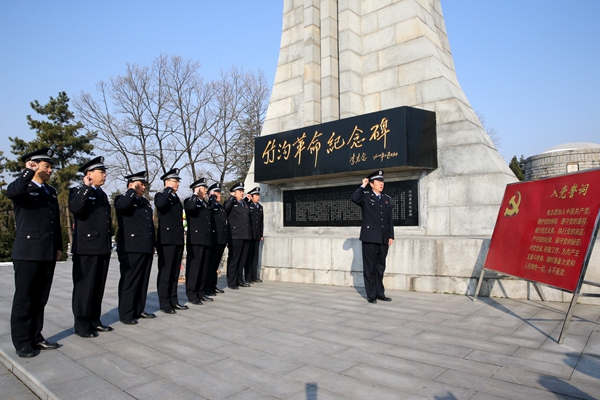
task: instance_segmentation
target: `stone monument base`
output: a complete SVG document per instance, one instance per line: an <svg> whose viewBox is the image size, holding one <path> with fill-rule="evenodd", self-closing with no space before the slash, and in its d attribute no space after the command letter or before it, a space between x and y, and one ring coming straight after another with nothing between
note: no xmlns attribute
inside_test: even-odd
<svg viewBox="0 0 600 400"><path fill-rule="evenodd" d="M490 238L454 237L410 237L404 236L396 239L388 254L384 284L387 289L422 292L473 295L489 248ZM364 287L362 272L362 247L358 235L358 228L351 227L349 231L356 231L356 236L350 238L337 235L291 235L282 234L265 237L260 262L261 278L266 280L344 286ZM488 270L479 296L501 297L517 299L540 299L532 283ZM600 282L600 250L592 254L586 280ZM547 301L571 301L571 294L540 285ZM600 299L580 297L579 302L586 304L600 304ZM583 292L600 293L600 289L585 285Z"/></svg>

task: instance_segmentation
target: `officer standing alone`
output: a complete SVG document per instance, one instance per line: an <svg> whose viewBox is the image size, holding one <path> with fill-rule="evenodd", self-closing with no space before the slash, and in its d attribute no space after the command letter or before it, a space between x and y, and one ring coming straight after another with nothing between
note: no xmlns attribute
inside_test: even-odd
<svg viewBox="0 0 600 400"><path fill-rule="evenodd" d="M29 358L35 356L35 349L51 350L59 347L58 343L49 343L42 335L44 312L49 296L56 263L60 259L63 247L56 190L47 184L51 176L53 164L51 148L44 148L24 155L20 158L25 164L25 168L17 179L8 185L6 195L13 202L16 224L16 233L11 255L15 274L15 288L11 316L11 335L13 344L19 357Z"/></svg>
<svg viewBox="0 0 600 400"><path fill-rule="evenodd" d="M351 199L354 203L360 206L362 210L362 224L360 234L360 239L362 243L363 273L365 288L369 303L377 303L377 299L384 301L391 301L391 298L385 296L383 278L386 267L386 259L389 248L392 244L394 239L391 198L383 193L384 183L383 170L374 172L362 180L362 185L352 194Z"/></svg>
<svg viewBox="0 0 600 400"><path fill-rule="evenodd" d="M178 282L183 254L184 242L183 215L183 207L177 194L180 184L179 169L175 168L167 172L160 178L164 183L164 189L156 194L154 200L158 216L158 228L157 243L158 265L157 289L160 308L165 314L175 314L177 310L184 310L189 308L184 305L180 305L178 301Z"/></svg>
<svg viewBox="0 0 600 400"><path fill-rule="evenodd" d="M113 331L112 327L103 325L100 319L102 302L110 261L112 228L111 209L108 197L101 189L106 180L106 168L103 157L97 157L80 167L78 171L84 174L83 185L71 189L69 196L69 210L74 214L74 225L72 251L73 255L73 287L72 304L75 334L82 337L89 338L97 337L99 332L106 332Z"/></svg>
<svg viewBox="0 0 600 400"><path fill-rule="evenodd" d="M118 288L119 298L119 316L122 323L130 325L137 324L139 318L156 318L154 314L148 313L144 310L146 302L150 273L156 243L153 216L153 211L148 200L143 195L146 189L147 181L147 172L143 171L125 177L129 188L123 195L117 196L114 203L118 221L117 250L121 275Z"/></svg>

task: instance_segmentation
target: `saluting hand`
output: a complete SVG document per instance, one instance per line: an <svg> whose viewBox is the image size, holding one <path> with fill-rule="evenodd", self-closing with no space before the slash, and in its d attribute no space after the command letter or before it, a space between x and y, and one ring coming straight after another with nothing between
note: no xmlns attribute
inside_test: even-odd
<svg viewBox="0 0 600 400"><path fill-rule="evenodd" d="M92 186L93 181L90 175L85 175L83 179L83 183L88 186Z"/></svg>
<svg viewBox="0 0 600 400"><path fill-rule="evenodd" d="M363 188L367 186L369 182L369 179L367 178L363 178L362 181L362 185L361 185Z"/></svg>
<svg viewBox="0 0 600 400"><path fill-rule="evenodd" d="M37 162L29 160L29 161L26 162L25 167L34 171L37 171L39 167Z"/></svg>

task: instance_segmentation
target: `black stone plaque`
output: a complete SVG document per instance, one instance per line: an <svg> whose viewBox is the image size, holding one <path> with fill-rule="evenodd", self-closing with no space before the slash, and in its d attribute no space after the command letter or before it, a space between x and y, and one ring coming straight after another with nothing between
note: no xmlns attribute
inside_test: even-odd
<svg viewBox="0 0 600 400"><path fill-rule="evenodd" d="M359 185L345 186L286 191L283 192L283 210L284 226L304 226L308 227L317 226L361 226L362 215L360 207L353 203L350 198ZM384 193L391 197L393 222L394 226L418 226L418 180L407 180L409 181L385 182Z"/></svg>
<svg viewBox="0 0 600 400"><path fill-rule="evenodd" d="M382 169L390 170L411 169L437 169L436 117L434 112L408 107L400 107L386 110L256 138L255 143L255 182L274 183L309 177Z"/></svg>

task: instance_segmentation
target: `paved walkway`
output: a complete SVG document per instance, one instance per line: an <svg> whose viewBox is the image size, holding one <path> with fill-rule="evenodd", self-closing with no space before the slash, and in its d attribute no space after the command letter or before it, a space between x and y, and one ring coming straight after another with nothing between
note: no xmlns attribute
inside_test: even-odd
<svg viewBox="0 0 600 400"><path fill-rule="evenodd" d="M376 399L596 399L600 398L600 306L578 305L564 345L556 344L567 304L487 298L475 303L463 296L394 291L386 292L394 301L370 305L355 288L272 282L266 282L218 295L214 302L169 315L158 312L158 318L129 327L118 322L117 301L118 263L112 260L104 303L103 322L114 327L114 331L92 339L83 339L73 334L71 307L71 266L70 262L58 264L46 316L44 332L48 340L61 342L62 347L55 351L45 351L30 360L16 357L10 338L9 320L13 289L12 267L0 267L0 360L42 399L337 399L341 398ZM155 312L158 307L153 274L146 311ZM0 398L10 398L13 384L5 384L0 371Z"/></svg>

